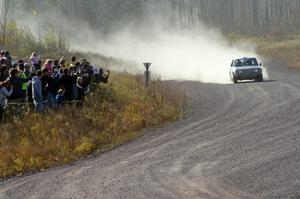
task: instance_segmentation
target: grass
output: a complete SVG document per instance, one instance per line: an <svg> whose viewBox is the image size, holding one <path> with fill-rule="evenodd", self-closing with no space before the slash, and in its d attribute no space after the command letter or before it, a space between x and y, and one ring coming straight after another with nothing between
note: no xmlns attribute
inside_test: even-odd
<svg viewBox="0 0 300 199"><path fill-rule="evenodd" d="M291 68L300 69L300 31L299 33L279 34L274 33L269 35L258 37L254 37L238 35L232 34L228 36L229 40L235 42L243 42L252 43L256 44L257 48L257 53L263 56L280 60L287 64L288 67Z"/></svg>
<svg viewBox="0 0 300 199"><path fill-rule="evenodd" d="M141 135L142 128L159 126L168 121L173 121L182 115L185 95L175 86L169 82L154 81L148 89L144 88L141 77L140 76L125 74L112 75L111 83L107 85L96 86L95 91L87 97L84 108L78 109L70 106L58 111L51 111L47 114L24 113L19 119L14 119L9 123L1 125L0 142L0 176L5 177L43 169L51 167L70 163L96 151L102 151L136 138Z"/></svg>
<svg viewBox="0 0 300 199"><path fill-rule="evenodd" d="M182 115L185 98L183 94L172 82L153 81L147 90L143 85L142 76L125 73L118 73L111 76L109 85L94 85L94 92L87 96L83 108L78 109L69 105L60 110L51 110L46 114L31 113L27 107L13 109L11 106L9 110L15 114L7 114L6 123L0 125L0 179L32 171L33 172L50 167L62 165L78 160L89 154L106 150L140 136L143 128L160 126L166 122L174 121ZM62 33L51 30L46 30L42 37L38 39L27 29L18 27L15 22L10 22L7 28L6 50L10 51L16 60L21 57L26 60L32 51L38 51L43 59L63 56L67 59L74 55L86 58L107 67L126 66L133 65L122 60L93 53L73 52L69 50L65 37Z"/></svg>

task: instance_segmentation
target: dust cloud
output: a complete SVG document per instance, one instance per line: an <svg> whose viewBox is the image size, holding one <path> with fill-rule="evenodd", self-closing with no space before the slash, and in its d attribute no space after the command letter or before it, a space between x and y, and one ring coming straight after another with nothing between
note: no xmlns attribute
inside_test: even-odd
<svg viewBox="0 0 300 199"><path fill-rule="evenodd" d="M229 70L232 59L244 57L258 57L253 46L249 44L237 45L229 44L223 36L215 30L206 28L196 32L186 31L177 31L173 30L169 31L161 28L157 28L141 35L139 30L134 31L126 29L113 34L104 40L97 40L94 50L104 55L117 57L126 60L134 61L140 65L137 71L144 69L142 63L145 62L152 62L151 71L163 79L190 80L194 80L209 83L230 83Z"/></svg>
<svg viewBox="0 0 300 199"><path fill-rule="evenodd" d="M147 5L146 14L152 12L148 15L152 22L148 24L138 19L133 23L125 23L124 25L113 28L114 31L104 34L100 31L94 30L84 25L84 22L80 23L80 30L78 34L68 34L78 32L78 26L75 22L67 21L63 14L53 15L54 11L50 10L39 17L42 22L42 18L56 22L64 21L63 26L68 35L68 39L70 43L70 47L77 50L90 51L136 63L136 67L134 69L123 66L114 67L114 69L121 70L125 70L138 73L144 70L142 63L151 61L152 65L150 69L156 76L160 76L162 79L191 80L201 81L207 83L230 83L229 70L232 59L244 57L259 57L255 52L255 46L250 44L235 44L229 43L220 31L202 24L194 29L184 30L177 27L173 27L163 18L169 18L163 14L172 12L172 9L165 12L161 11L161 3L154 4ZM35 20L31 19L24 19L21 24L27 23L31 25L30 29L34 29ZM263 60L259 59L260 63ZM168 7L166 2L166 8Z"/></svg>

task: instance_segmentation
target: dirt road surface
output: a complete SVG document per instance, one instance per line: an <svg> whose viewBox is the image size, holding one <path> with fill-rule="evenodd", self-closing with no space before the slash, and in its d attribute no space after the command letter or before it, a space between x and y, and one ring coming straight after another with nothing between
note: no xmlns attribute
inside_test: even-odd
<svg viewBox="0 0 300 199"><path fill-rule="evenodd" d="M197 82L184 82L179 84L186 90L189 100L189 107L186 115L182 120L159 129L148 130L143 137L96 157L74 163L74 165L51 169L41 173L23 177L13 178L0 183L0 198L51 198L55 199L66 198L161 198L165 199L172 198L243 198L287 198L296 199L300 198L300 72L286 69L274 61L269 69L270 80L262 83L246 83L222 85L214 84L205 84Z"/></svg>

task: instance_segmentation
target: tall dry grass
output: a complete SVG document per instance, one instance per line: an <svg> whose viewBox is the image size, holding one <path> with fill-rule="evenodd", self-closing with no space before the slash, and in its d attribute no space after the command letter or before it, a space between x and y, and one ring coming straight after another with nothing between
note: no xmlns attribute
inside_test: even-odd
<svg viewBox="0 0 300 199"><path fill-rule="evenodd" d="M258 37L245 36L245 35L232 34L228 35L229 40L233 42L243 43L245 42L255 44L257 49L258 54L263 56L269 58L277 59L283 61L289 68L293 68L300 69L300 32L296 33L284 34L278 33L274 33Z"/></svg>
<svg viewBox="0 0 300 199"><path fill-rule="evenodd" d="M11 122L1 125L0 138L0 177L10 176L30 171L35 171L54 166L66 164L83 157L96 151L102 151L113 147L119 144L133 139L141 135L141 130L147 127L158 126L167 121L172 121L178 118L182 113L184 105L184 94L171 82L154 81L147 90L143 85L143 82L140 76L125 74L112 75L111 83L107 85L94 86L95 91L86 97L86 101L83 108L76 108L71 106L67 106L61 110L51 110L46 114L39 114L28 112L23 113L21 117L12 119Z"/></svg>

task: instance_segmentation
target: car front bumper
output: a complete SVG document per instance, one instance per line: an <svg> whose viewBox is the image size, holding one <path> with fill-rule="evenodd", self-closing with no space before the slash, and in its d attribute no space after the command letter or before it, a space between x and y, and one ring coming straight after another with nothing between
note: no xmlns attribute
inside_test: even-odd
<svg viewBox="0 0 300 199"><path fill-rule="evenodd" d="M235 75L236 79L239 80L249 80L256 79L262 76L262 72L261 71L255 72L257 71L246 71L248 72L243 71L241 72L237 72Z"/></svg>

